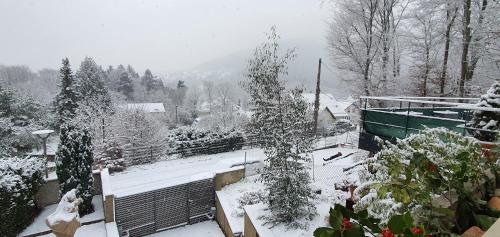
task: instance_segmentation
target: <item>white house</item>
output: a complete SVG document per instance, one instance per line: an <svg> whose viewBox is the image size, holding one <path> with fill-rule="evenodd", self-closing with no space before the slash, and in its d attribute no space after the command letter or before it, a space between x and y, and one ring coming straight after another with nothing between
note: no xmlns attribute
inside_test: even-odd
<svg viewBox="0 0 500 237"><path fill-rule="evenodd" d="M146 113L165 113L165 109L163 103L129 103L121 107L127 110L136 111L138 110L143 112Z"/></svg>
<svg viewBox="0 0 500 237"><path fill-rule="evenodd" d="M345 119L349 120L354 123L358 120L359 108L355 105L355 100L350 97L348 99L340 101L335 99L332 94L324 93L320 93L319 97L320 101L318 117L318 127L321 128L323 127L326 128L333 126L334 122L340 119ZM314 107L315 99L315 93L303 93L303 99L313 107Z"/></svg>

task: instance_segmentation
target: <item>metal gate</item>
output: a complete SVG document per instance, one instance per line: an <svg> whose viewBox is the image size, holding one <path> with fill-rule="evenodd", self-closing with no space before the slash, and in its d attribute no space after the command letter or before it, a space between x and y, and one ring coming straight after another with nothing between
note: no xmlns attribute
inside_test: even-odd
<svg viewBox="0 0 500 237"><path fill-rule="evenodd" d="M168 187L137 194L115 198L115 219L122 236L142 236L154 233L160 231L188 224L192 224L207 220L211 217L215 205L214 192L214 179L210 178Z"/></svg>

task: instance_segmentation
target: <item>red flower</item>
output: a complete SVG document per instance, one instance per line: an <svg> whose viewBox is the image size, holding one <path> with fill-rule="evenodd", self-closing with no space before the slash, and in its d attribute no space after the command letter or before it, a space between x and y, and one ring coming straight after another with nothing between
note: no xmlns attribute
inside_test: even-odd
<svg viewBox="0 0 500 237"><path fill-rule="evenodd" d="M342 229L344 230L348 230L352 228L352 224L349 220L348 218L343 218L342 225Z"/></svg>
<svg viewBox="0 0 500 237"><path fill-rule="evenodd" d="M420 235L423 234L423 230L421 228L417 227L412 227L414 228L411 228L412 233L416 235Z"/></svg>
<svg viewBox="0 0 500 237"><path fill-rule="evenodd" d="M395 236L389 228L386 228L382 229L382 237L395 237Z"/></svg>

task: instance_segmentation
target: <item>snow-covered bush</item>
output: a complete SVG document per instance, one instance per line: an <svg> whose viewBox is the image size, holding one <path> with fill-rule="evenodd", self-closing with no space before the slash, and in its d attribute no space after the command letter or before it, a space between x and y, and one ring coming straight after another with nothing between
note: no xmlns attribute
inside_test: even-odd
<svg viewBox="0 0 500 237"><path fill-rule="evenodd" d="M125 161L123 157L123 149L117 141L109 141L111 142L104 143L102 147L99 149L99 153L97 154L96 159L94 163L95 164L95 168L99 168L100 165L103 168L108 168L110 172L119 172L124 170L126 166Z"/></svg>
<svg viewBox="0 0 500 237"><path fill-rule="evenodd" d="M35 196L44 181L43 177L44 173L44 164L40 159L34 158L5 158L0 160L0 228L2 236L15 236L27 226L30 224L37 210Z"/></svg>
<svg viewBox="0 0 500 237"><path fill-rule="evenodd" d="M175 130L172 130L170 134L167 138L167 142L169 147L169 153L180 153L185 156L200 154L212 154L237 150L241 149L244 142L244 138L242 133L234 129L226 131L221 131L205 130L193 127L182 127Z"/></svg>
<svg viewBox="0 0 500 237"><path fill-rule="evenodd" d="M84 201L80 204L79 212L83 214L92 212L92 199L95 191L93 185L94 181L92 173L93 153L93 148L89 131L85 128L79 128L73 125L63 124L60 129L60 141L57 153L56 154L56 171L60 185L60 192L61 196L76 187L78 197Z"/></svg>
<svg viewBox="0 0 500 237"><path fill-rule="evenodd" d="M474 116L472 122L474 128L484 130L474 130L473 134L475 138L476 138L482 141L494 141L500 129L500 112L484 111L478 111L480 110L474 112ZM487 92L487 94L483 95L480 101L477 105L478 107L493 108L500 108L500 82L496 81ZM490 131L498 131L496 133ZM483 131L485 130L491 130L489 131Z"/></svg>
<svg viewBox="0 0 500 237"><path fill-rule="evenodd" d="M393 215L409 211L414 215L415 221L429 227L433 230L442 230L448 228L442 226L450 223L444 223L443 210L434 206L432 201L437 197L449 198L450 190L462 196L469 192L466 184L477 184L488 167L482 157L481 148L475 139L466 137L442 128L424 129L421 133L397 141L397 144L386 144L380 152L368 161L366 168L360 172L361 185L357 188L357 193L361 198L355 207L359 210L367 208L371 215L386 221Z"/></svg>
<svg viewBox="0 0 500 237"><path fill-rule="evenodd" d="M340 119L336 121L335 122L331 128L329 129L329 133L333 135L342 134L355 129L355 125L351 123L352 122L346 119Z"/></svg>
<svg viewBox="0 0 500 237"><path fill-rule="evenodd" d="M261 203L265 201L265 194L261 191L251 191L253 192L248 192L243 194L238 200L238 208L242 210L245 207L243 206L258 204L256 203Z"/></svg>

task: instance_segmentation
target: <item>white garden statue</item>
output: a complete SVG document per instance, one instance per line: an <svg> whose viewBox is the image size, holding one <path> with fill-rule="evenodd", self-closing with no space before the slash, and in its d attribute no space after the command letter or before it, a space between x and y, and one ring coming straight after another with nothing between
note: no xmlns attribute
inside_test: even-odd
<svg viewBox="0 0 500 237"><path fill-rule="evenodd" d="M78 210L78 206L82 200L76 197L76 190L72 189L63 196L57 207L55 212L50 215L46 218L46 224L53 232L57 237L73 237L76 231L80 226L80 220Z"/></svg>

